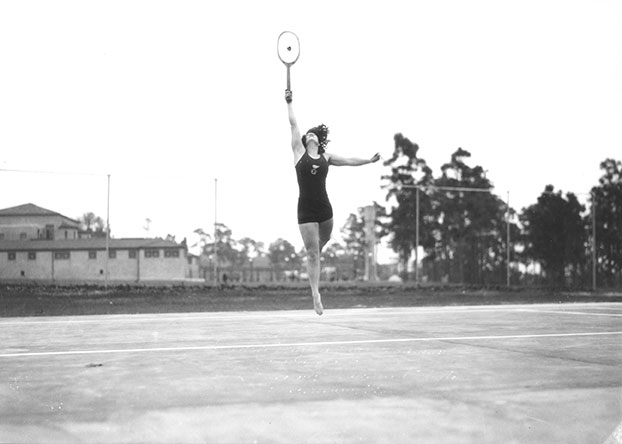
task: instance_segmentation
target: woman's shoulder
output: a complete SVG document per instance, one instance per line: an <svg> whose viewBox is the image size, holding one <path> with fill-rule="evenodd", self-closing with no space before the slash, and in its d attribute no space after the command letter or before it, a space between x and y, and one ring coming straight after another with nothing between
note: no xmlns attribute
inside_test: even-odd
<svg viewBox="0 0 622 444"><path fill-rule="evenodd" d="M294 156L294 163L295 167L298 167L303 161L303 160L307 155L307 154L306 150L304 150L300 153L295 153Z"/></svg>

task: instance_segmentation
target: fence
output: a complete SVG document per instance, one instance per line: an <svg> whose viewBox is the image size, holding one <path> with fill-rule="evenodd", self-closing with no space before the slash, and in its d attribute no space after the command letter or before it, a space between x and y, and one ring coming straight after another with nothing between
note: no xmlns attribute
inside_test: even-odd
<svg viewBox="0 0 622 444"><path fill-rule="evenodd" d="M439 257L421 257L421 233L420 222L422 218L420 200L420 192L488 193L492 195L493 189L457 187L411 186L401 187L415 189L415 236L414 261L412 269L404 273L407 279L414 280L417 284L434 283L507 286L560 286L596 290L600 288L622 288L622 272L612 279L598 279L598 261L596 249L596 203L591 204L591 225L587 230L586 237L588 241L585 246L585 259L578 264L569 265L564 268L563 276L554 276L548 275L539 263L526 260L521 254L522 245L520 239L512 239L511 225L517 225L516 215L512 218L509 190L505 202L505 231L473 233L452 241L447 247L449 254Z"/></svg>

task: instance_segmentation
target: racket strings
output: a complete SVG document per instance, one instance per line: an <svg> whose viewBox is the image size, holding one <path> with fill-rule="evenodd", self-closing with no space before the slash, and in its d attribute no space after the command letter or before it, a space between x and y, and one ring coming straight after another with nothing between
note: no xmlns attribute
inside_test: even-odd
<svg viewBox="0 0 622 444"><path fill-rule="evenodd" d="M282 32L278 38L277 51L278 55L282 62L290 65L296 62L300 54L300 46L298 38L293 32L287 31Z"/></svg>

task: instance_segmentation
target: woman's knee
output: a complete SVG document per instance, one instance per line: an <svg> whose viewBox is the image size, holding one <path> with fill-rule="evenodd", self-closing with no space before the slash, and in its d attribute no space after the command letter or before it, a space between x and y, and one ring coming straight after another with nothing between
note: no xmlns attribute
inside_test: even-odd
<svg viewBox="0 0 622 444"><path fill-rule="evenodd" d="M315 247L308 248L306 249L307 253L307 257L310 262L318 260L320 255L318 246L313 246Z"/></svg>

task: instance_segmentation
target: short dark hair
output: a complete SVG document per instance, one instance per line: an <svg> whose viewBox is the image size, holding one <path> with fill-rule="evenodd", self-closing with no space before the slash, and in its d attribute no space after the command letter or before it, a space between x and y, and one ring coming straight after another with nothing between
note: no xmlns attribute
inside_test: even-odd
<svg viewBox="0 0 622 444"><path fill-rule="evenodd" d="M315 134L318 139L319 147L318 152L321 154L325 152L327 143L329 142L328 138L329 128L325 124L321 124L308 130L302 137L302 142L305 149L307 144L306 139L306 134L311 133Z"/></svg>

